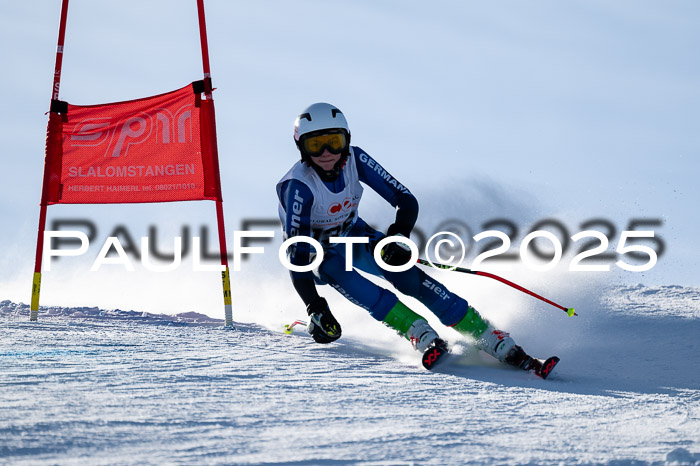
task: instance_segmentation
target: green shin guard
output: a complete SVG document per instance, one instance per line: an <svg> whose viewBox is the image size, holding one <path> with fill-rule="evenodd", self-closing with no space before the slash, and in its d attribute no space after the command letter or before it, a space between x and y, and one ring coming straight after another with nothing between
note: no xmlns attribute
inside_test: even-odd
<svg viewBox="0 0 700 466"><path fill-rule="evenodd" d="M397 331L398 333L406 338L409 338L408 333L410 328L416 320L420 319L424 320L422 316L414 312L402 303L399 300L394 307L389 312L382 322L389 327Z"/></svg>
<svg viewBox="0 0 700 466"><path fill-rule="evenodd" d="M476 338L480 337L485 332L489 325L488 321L484 320L473 307L469 306L466 315L458 323L453 326L454 329L461 333L470 335Z"/></svg>

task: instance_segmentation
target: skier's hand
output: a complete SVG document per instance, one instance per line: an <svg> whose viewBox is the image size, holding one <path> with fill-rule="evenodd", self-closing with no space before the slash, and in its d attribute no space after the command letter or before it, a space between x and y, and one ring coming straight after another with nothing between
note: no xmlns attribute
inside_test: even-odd
<svg viewBox="0 0 700 466"><path fill-rule="evenodd" d="M406 264L411 258L411 250L406 244L398 242L392 242L394 243L389 243L382 248L381 255L382 260L387 264L393 266L401 266ZM388 236L405 236L399 233L395 233L392 235L388 234Z"/></svg>
<svg viewBox="0 0 700 466"><path fill-rule="evenodd" d="M398 223L395 222L388 227L387 231L386 236L395 236L393 235L405 236L406 238L410 237L411 229L404 226L403 227Z"/></svg>
<svg viewBox="0 0 700 466"><path fill-rule="evenodd" d="M341 329L340 325L333 316L325 299L320 297L307 306L307 312L310 317L309 323L307 329L309 333L317 343L330 343L341 337Z"/></svg>

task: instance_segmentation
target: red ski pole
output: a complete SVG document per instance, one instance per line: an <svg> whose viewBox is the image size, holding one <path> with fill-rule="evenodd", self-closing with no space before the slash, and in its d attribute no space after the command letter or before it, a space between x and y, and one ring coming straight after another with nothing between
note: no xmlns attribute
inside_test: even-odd
<svg viewBox="0 0 700 466"><path fill-rule="evenodd" d="M459 272L482 276L494 279L543 301L566 312L568 316L576 316L578 315L573 308L567 308L556 303L521 286L501 277L487 272L471 270L471 269L453 266L444 264L432 263L423 259L418 259L416 263L423 265L446 270L451 270Z"/></svg>

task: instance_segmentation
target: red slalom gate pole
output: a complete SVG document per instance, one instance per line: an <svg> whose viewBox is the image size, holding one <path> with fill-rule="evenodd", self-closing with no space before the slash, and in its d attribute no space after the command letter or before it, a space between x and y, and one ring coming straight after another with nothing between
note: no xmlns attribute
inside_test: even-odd
<svg viewBox="0 0 700 466"><path fill-rule="evenodd" d="M213 88L211 76L207 36L204 7L203 0L197 0L197 5L203 69L206 103L209 107L211 118L211 145L215 162L215 171L217 191L216 210L221 263L224 268L222 275L222 282L225 311L225 325L231 328L233 324L232 315L232 300L230 280L224 223L223 205L221 191L220 172L218 158L218 147L217 142L213 94Z"/></svg>
<svg viewBox="0 0 700 466"><path fill-rule="evenodd" d="M58 100L59 94L63 54L68 6L69 0L63 0L61 10L56 55L54 76L51 93L51 104L49 114L49 127L47 127L47 152L45 155L45 161L39 219L37 241L33 279L30 312L30 321L38 321L38 316L41 281L41 271L43 255L44 237L48 202L47 201L47 192L49 181L48 156L48 147L49 129L52 119L60 118L54 107L53 102Z"/></svg>
<svg viewBox="0 0 700 466"><path fill-rule="evenodd" d="M198 15L201 47L203 68L205 83L205 87L207 86L206 79L211 78L209 57L207 35L203 0L197 0ZM205 95L209 100L211 97L212 89L210 80L208 88L205 91Z"/></svg>
<svg viewBox="0 0 700 466"><path fill-rule="evenodd" d="M499 276L486 272L473 270L466 268L450 266L451 265L432 263L423 259L418 259L417 262L419 264L441 269L482 276L494 279L543 301L566 312L568 316L578 316L573 308L567 308L556 303L519 285Z"/></svg>

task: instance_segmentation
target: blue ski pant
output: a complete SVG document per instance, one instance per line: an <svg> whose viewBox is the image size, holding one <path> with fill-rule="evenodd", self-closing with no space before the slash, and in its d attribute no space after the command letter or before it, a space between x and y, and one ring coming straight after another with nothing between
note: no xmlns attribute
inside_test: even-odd
<svg viewBox="0 0 700 466"><path fill-rule="evenodd" d="M378 267L373 256L374 246L386 236L370 226L359 217L348 236L353 237L369 237L369 243L352 245L352 258L353 270L345 271L346 257L346 244L339 244L324 250L324 259L314 274L317 283L330 285L351 302L366 309L373 318L382 322L399 299L394 293L377 285L360 274L356 269L383 278L390 282L399 292L417 299L439 318L444 325L451 326L459 322L467 313L468 305L466 300L449 291L445 286L415 266L403 272L390 272Z"/></svg>

